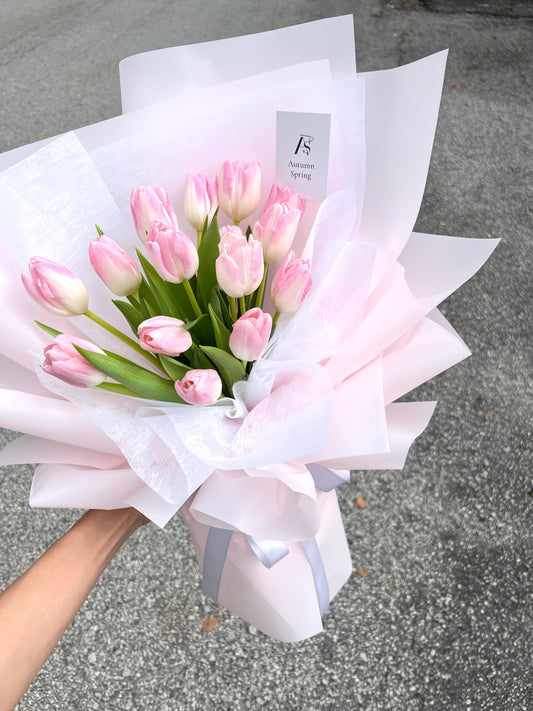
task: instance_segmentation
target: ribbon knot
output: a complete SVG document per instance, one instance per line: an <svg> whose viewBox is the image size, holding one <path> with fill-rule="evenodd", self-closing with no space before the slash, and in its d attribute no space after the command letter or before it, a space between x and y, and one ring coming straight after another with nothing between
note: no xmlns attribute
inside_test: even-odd
<svg viewBox="0 0 533 711"><path fill-rule="evenodd" d="M202 574L202 591L218 603L220 583L228 551L234 531L210 526L205 547ZM316 537L299 542L310 565L313 576L321 617L327 611L330 599L329 583ZM245 534L248 544L260 562L268 569L272 567L290 552L287 546L283 541L258 538ZM313 478L316 488L321 491L330 491L346 481L344 477L321 465L310 463L307 467Z"/></svg>

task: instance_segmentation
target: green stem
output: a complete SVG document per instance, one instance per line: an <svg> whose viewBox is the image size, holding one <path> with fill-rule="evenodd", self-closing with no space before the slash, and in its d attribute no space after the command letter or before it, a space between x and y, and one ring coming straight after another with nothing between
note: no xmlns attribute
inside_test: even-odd
<svg viewBox="0 0 533 711"><path fill-rule="evenodd" d="M239 297L239 301L241 316L246 312L246 307L245 300L244 296L240 296L242 297Z"/></svg>
<svg viewBox="0 0 533 711"><path fill-rule="evenodd" d="M197 317L202 317L202 312L190 285L189 280L183 280L182 283L184 287L189 300L194 312Z"/></svg>
<svg viewBox="0 0 533 711"><path fill-rule="evenodd" d="M88 309L84 314L88 318L106 330L127 345L133 349L149 361L153 365L166 375L165 371L159 362L157 358L142 348L139 343L130 338L93 312Z"/></svg>
<svg viewBox="0 0 533 711"><path fill-rule="evenodd" d="M234 220L234 226L239 226L240 222L239 220Z"/></svg>
<svg viewBox="0 0 533 711"><path fill-rule="evenodd" d="M274 316L273 318L272 327L273 329L276 325L280 315L280 312L276 311Z"/></svg>
<svg viewBox="0 0 533 711"><path fill-rule="evenodd" d="M230 308L231 315L233 322L237 321L237 310L236 299L228 296L228 300Z"/></svg>
<svg viewBox="0 0 533 711"><path fill-rule="evenodd" d="M147 302L145 301L144 303L148 312L150 316L148 317L153 317L161 314L160 313L155 309Z"/></svg>
<svg viewBox="0 0 533 711"><path fill-rule="evenodd" d="M255 303L255 307L262 308L263 302L266 283L268 274L268 270L269 266L267 263L264 263L264 271L262 280L258 288L256 295Z"/></svg>
<svg viewBox="0 0 533 711"><path fill-rule="evenodd" d="M197 248L199 248L201 243L202 234L202 230L197 230Z"/></svg>
<svg viewBox="0 0 533 711"><path fill-rule="evenodd" d="M128 295L126 295L126 298L131 305L138 310L141 309L140 294L139 289L133 293Z"/></svg>

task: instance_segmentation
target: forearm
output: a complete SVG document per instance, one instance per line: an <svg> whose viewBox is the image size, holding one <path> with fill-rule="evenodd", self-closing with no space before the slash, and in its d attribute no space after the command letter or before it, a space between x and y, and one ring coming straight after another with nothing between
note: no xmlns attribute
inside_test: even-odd
<svg viewBox="0 0 533 711"><path fill-rule="evenodd" d="M52 651L105 568L126 539L147 520L133 508L110 511L89 511L61 538L55 543L18 579L0 596L0 711L9 711L14 707Z"/></svg>

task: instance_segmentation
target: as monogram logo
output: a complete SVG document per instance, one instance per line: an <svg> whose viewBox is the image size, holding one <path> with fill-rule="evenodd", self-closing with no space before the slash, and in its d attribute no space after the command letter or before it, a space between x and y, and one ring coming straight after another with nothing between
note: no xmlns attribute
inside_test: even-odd
<svg viewBox="0 0 533 711"><path fill-rule="evenodd" d="M311 144L314 139L314 137L310 135L304 134L300 134L300 136L296 148L294 155L298 155L300 151L309 156L311 149Z"/></svg>

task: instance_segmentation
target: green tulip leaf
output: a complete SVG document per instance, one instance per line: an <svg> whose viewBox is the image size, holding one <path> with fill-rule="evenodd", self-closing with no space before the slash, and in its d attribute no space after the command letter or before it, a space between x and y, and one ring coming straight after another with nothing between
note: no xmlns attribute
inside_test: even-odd
<svg viewBox="0 0 533 711"><path fill-rule="evenodd" d="M214 288L217 284L215 262L219 255L219 250L220 234L216 217L215 216L201 239L200 246L198 250L199 260L199 267L197 275L196 292L196 296L202 309L206 312Z"/></svg>
<svg viewBox="0 0 533 711"><path fill-rule="evenodd" d="M230 332L226 327L222 319L217 314L211 304L209 304L209 315L211 319L211 322L215 337L216 347L224 351L230 352L229 343Z"/></svg>
<svg viewBox="0 0 533 711"><path fill-rule="evenodd" d="M113 303L123 315L136 337L138 336L138 327L145 319L144 313L128 302L117 299L112 299Z"/></svg>
<svg viewBox="0 0 533 711"><path fill-rule="evenodd" d="M96 386L101 389L118 395L125 396L147 399L123 385L119 383L108 382L104 382Z"/></svg>
<svg viewBox="0 0 533 711"><path fill-rule="evenodd" d="M142 267L146 276L146 280L152 297L155 302L159 314L176 318L180 318L180 314L172 299L172 295L169 288L170 284L161 278L161 277L153 266L137 248L137 254Z"/></svg>
<svg viewBox="0 0 533 711"><path fill-rule="evenodd" d="M189 360L191 364L192 369L216 369L213 362L203 353L197 345L193 342L191 348L184 354Z"/></svg>
<svg viewBox="0 0 533 711"><path fill-rule="evenodd" d="M210 303L215 313L228 329L231 329L233 325L233 320L229 308L227 297L220 289L217 284L213 289L211 295Z"/></svg>
<svg viewBox="0 0 533 711"><path fill-rule="evenodd" d="M49 335L55 338L59 335L62 335L62 332L59 331L40 322L36 320L35 319L35 324L45 332Z"/></svg>
<svg viewBox="0 0 533 711"><path fill-rule="evenodd" d="M174 381L181 380L188 371L192 369L188 366L172 357L160 353L159 359L163 367L169 376Z"/></svg>
<svg viewBox="0 0 533 711"><path fill-rule="evenodd" d="M246 379L246 372L244 367L240 361L228 352L220 349L207 346L201 346L201 351L208 356L215 365L227 390L231 393L234 383Z"/></svg>
<svg viewBox="0 0 533 711"><path fill-rule="evenodd" d="M186 327L192 337L194 342L199 345L215 345L216 342L214 333L210 318L207 314L203 314L202 316L186 324Z"/></svg>
<svg viewBox="0 0 533 711"><path fill-rule="evenodd" d="M143 314L145 319L147 319L158 313L159 309L156 301L154 298L149 285L144 276L139 289L139 307Z"/></svg>
<svg viewBox="0 0 533 711"><path fill-rule="evenodd" d="M84 349L74 344L76 349L89 363L106 375L142 397L161 401L181 403L185 402L176 394L173 381L164 378L112 352L105 351L105 355Z"/></svg>
<svg viewBox="0 0 533 711"><path fill-rule="evenodd" d="M195 318L195 313L182 283L178 284L164 282L175 313L177 318L179 318L184 321ZM194 292L194 278L188 281L189 282Z"/></svg>

